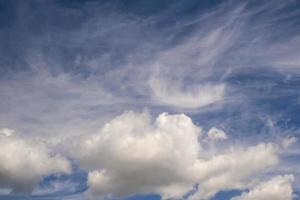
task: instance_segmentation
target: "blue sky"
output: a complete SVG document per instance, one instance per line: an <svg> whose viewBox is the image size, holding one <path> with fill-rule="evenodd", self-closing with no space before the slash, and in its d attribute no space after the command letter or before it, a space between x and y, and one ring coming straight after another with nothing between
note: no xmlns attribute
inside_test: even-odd
<svg viewBox="0 0 300 200"><path fill-rule="evenodd" d="M146 200L169 199L225 200L299 200L300 156L299 141L300 127L300 2L296 0L252 1L227 1L189 0L185 1L157 0L90 0L14 1L2 0L0 7L0 199L60 199L64 200L81 199L109 199Z"/></svg>

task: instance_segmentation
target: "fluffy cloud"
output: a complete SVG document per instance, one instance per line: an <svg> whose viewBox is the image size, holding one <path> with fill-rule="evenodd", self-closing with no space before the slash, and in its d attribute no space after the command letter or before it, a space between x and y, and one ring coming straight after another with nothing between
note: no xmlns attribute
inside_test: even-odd
<svg viewBox="0 0 300 200"><path fill-rule="evenodd" d="M248 192L244 192L241 196L233 198L232 200L271 200L269 199L276 200L292 200L293 198L293 193L292 184L294 177L291 175L286 175L284 176L277 176L266 182L263 182L255 186Z"/></svg>
<svg viewBox="0 0 300 200"><path fill-rule="evenodd" d="M74 143L71 153L79 162L82 167L89 171L88 178L88 182L90 194L97 196L104 196L108 195L119 196L126 196L138 193L159 193L165 198L178 198L190 191L195 184L199 184L199 190L190 198L207 199L211 197L220 190L236 188L245 188L251 177L260 173L265 169L278 163L278 156L275 144L267 143L263 143L253 146L248 147L238 146L232 146L226 150L211 155L208 149L201 146L202 135L202 131L201 127L195 125L190 118L183 114L173 115L162 113L153 121L147 112L139 113L129 111L115 118L109 122L97 133L91 136L85 136L78 138L78 141Z"/></svg>
<svg viewBox="0 0 300 200"><path fill-rule="evenodd" d="M200 180L200 190L195 193L190 199L208 199L213 196L218 192L222 190L239 189L245 188L251 182L251 178L256 175L263 171L269 167L276 165L278 162L278 157L276 147L273 143L261 143L255 146L245 147L232 147L224 153L212 156L203 161L204 160L199 160L198 163L197 173L201 175Z"/></svg>
<svg viewBox="0 0 300 200"><path fill-rule="evenodd" d="M151 118L148 113L139 114L132 112L127 112L122 115L117 117L105 125L99 133L90 138L86 138L81 141L80 147L76 153L81 165L85 168L91 170L88 177L88 182L92 193L99 195L103 195L112 193L118 196L123 196L135 193L145 193L154 191L168 195L177 191L179 196L192 186L189 177L193 175L189 171L193 166L200 150L197 140L201 135L201 129L193 124L190 118L184 115L177 115L171 116L166 113L162 113L152 125Z"/></svg>
<svg viewBox="0 0 300 200"><path fill-rule="evenodd" d="M0 188L10 189L14 192L21 192L30 193L34 189L35 185L39 182L42 177L48 175L52 173L60 173L58 172L69 173L70 171L70 165L68 161L64 158L59 155L52 153L43 143L38 141L30 140L23 139L15 135L13 131L9 129L0 129L0 144L1 148L0 155Z"/></svg>

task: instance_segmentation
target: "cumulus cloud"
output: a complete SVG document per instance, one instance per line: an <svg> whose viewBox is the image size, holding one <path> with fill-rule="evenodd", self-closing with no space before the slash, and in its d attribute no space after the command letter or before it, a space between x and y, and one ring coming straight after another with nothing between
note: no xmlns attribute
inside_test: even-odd
<svg viewBox="0 0 300 200"><path fill-rule="evenodd" d="M53 173L71 173L70 165L68 161L60 155L52 153L43 142L26 139L21 138L14 134L12 130L8 129L0 129L0 144L1 148L0 155L0 188L10 189L14 192L21 192L30 193L43 176L49 175Z"/></svg>
<svg viewBox="0 0 300 200"><path fill-rule="evenodd" d="M277 176L266 182L263 182L256 185L247 192L243 192L241 196L232 198L232 200L271 200L269 199L276 200L292 200L293 198L293 194L292 183L294 179L293 175L287 175L283 176Z"/></svg>
<svg viewBox="0 0 300 200"><path fill-rule="evenodd" d="M201 136L201 129L193 124L190 118L182 114L173 116L163 112L152 125L151 118L148 113L141 113L127 112L122 115L117 117L105 125L99 133L90 138L84 138L80 143L80 147L75 152L78 157L81 166L91 171L89 174L88 181L91 192L98 195L104 195L112 193L118 196L124 196L136 193L152 192L162 190L160 193L170 193L166 191L171 191L180 193L187 190L186 186L191 187L190 183L185 183L185 178L189 172L187 166L192 167L196 158L200 147L197 142L197 138ZM183 188L181 191L174 189Z"/></svg>
<svg viewBox="0 0 300 200"><path fill-rule="evenodd" d="M82 167L88 171L88 182L90 195L101 196L111 195L119 197L140 193L156 193L161 194L163 198L179 198L191 190L195 184L199 184L199 190L190 198L199 199L208 199L221 190L246 187L251 177L278 163L278 156L275 144L269 143L262 143L252 146L233 146L212 156L208 152L201 144L202 137L202 128L194 124L190 118L183 114L171 115L166 113L162 113L153 121L148 112L137 113L130 111L124 113L105 124L103 128L97 133L91 136L84 136L77 138L77 142L70 146L71 154L77 159Z"/></svg>
<svg viewBox="0 0 300 200"><path fill-rule="evenodd" d="M255 146L243 147L232 147L224 153L220 153L211 157L204 161L200 160L198 166L198 170L203 176L200 182L200 190L195 193L190 199L208 199L213 196L218 192L223 190L238 189L242 189L246 187L251 182L251 178L256 175L270 167L278 164L279 159L276 150L276 145L271 143L261 143Z"/></svg>

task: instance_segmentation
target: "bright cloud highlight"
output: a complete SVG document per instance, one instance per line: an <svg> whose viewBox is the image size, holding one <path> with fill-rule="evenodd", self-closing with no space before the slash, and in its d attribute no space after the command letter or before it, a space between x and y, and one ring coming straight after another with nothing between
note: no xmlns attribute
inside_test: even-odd
<svg viewBox="0 0 300 200"><path fill-rule="evenodd" d="M0 145L1 149L0 154L0 187L10 189L14 192L19 193L31 193L40 180L45 176L55 173L71 173L70 165L69 161L60 155L52 153L43 142L30 139L25 139L15 135L13 130L7 129L0 129Z"/></svg>
<svg viewBox="0 0 300 200"><path fill-rule="evenodd" d="M214 134L204 135L200 126L195 125L189 117L183 114L171 115L167 113L162 113L153 121L148 112L136 113L132 111L128 111L106 123L102 129L94 135L79 137L75 143L69 147L72 156L76 157L83 168L89 171L88 177L89 193L95 196L103 196L111 195L115 197L122 197L140 193L156 193L161 194L163 198L179 198L190 191L195 184L199 184L199 190L189 198L196 199L208 199L214 196L218 191L230 189L242 189L247 187L254 175L258 175L268 168L278 164L279 158L276 144L270 143L262 143L252 146L233 145L212 155L208 149L204 148L201 144L206 137L219 136L225 137L223 133Z"/></svg>

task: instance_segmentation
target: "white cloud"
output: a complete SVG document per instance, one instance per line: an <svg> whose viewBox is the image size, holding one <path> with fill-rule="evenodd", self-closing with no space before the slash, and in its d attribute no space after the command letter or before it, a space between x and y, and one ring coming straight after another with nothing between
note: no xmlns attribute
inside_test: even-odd
<svg viewBox="0 0 300 200"><path fill-rule="evenodd" d="M65 181L58 180L54 180L56 181L51 181L48 185L44 186L40 186L35 188L35 190L31 193L34 195L44 195L58 193L58 192L71 193L76 192L76 188L78 187L79 183L77 182L73 182L70 180L63 180Z"/></svg>
<svg viewBox="0 0 300 200"><path fill-rule="evenodd" d="M226 134L223 130L213 127L207 132L209 133L207 133L209 138L213 140L223 140L228 138Z"/></svg>
<svg viewBox="0 0 300 200"><path fill-rule="evenodd" d="M105 125L99 133L90 138L86 138L81 141L80 146L75 152L80 162L81 166L95 172L90 172L88 183L92 192L99 195L105 195L111 193L120 196L129 195L134 193L153 192L158 192L163 194L175 187L184 186L186 177L191 175L188 168L193 166L200 148L197 142L198 137L201 135L201 129L193 124L190 118L184 115L169 115L165 113L160 114L153 125L151 119L148 113L143 113L139 114L132 112L127 112L122 115L117 117ZM185 191L193 185L188 181L184 190Z"/></svg>
<svg viewBox="0 0 300 200"><path fill-rule="evenodd" d="M65 73L61 73L57 75L52 75L48 70L40 69L30 76L24 77L21 75L15 79L2 82L0 79L0 90L1 96L0 111L0 126L9 127L13 127L21 133L27 133L25 137L31 137L51 140L55 142L59 141L65 137L76 135L93 130L95 126L99 126L102 120L106 122L117 108L106 106L122 101L114 97L108 92L94 79L80 79ZM102 112L99 117L98 112ZM41 65L44 63L36 63Z"/></svg>
<svg viewBox="0 0 300 200"><path fill-rule="evenodd" d="M287 175L283 176L277 176L266 182L263 182L256 185L247 192L244 192L241 196L232 198L232 200L292 200L293 198L293 194L292 183L294 179L293 175Z"/></svg>
<svg viewBox="0 0 300 200"><path fill-rule="evenodd" d="M181 85L175 81L169 82L164 81L156 78L150 80L150 88L152 89L154 101L167 105L173 106L179 108L198 108L206 106L220 101L224 98L225 92L225 85L223 84L210 85L210 84L203 85L199 85L192 87L191 86L186 89Z"/></svg>
<svg viewBox="0 0 300 200"><path fill-rule="evenodd" d="M219 152L214 155L210 155L208 149L204 149L201 145L202 136L201 127L195 125L190 118L183 114L175 115L170 115L166 113L160 114L153 122L148 112L138 113L130 111L117 117L108 123L97 133L91 136L84 136L80 138L70 147L71 155L75 157L83 168L89 171L88 178L89 191L91 195L100 196L112 195L119 196L126 196L138 193L156 193L160 194L165 198L173 198L180 197L192 189L194 184L199 183L200 190L191 198L203 199L207 199L212 196L217 192L224 189L243 188L246 186L250 178L268 168L278 163L278 156L275 144L267 143L263 143L253 146L247 147L239 146L233 146L223 152Z"/></svg>
<svg viewBox="0 0 300 200"><path fill-rule="evenodd" d="M255 146L245 147L232 147L227 151L218 155L213 156L204 161L200 160L198 166L198 170L202 175L200 185L200 190L190 198L193 199L208 199L213 196L218 192L222 190L239 189L245 188L252 178L265 170L270 167L278 164L278 157L276 147L276 145L269 143L261 143Z"/></svg>
<svg viewBox="0 0 300 200"><path fill-rule="evenodd" d="M12 130L6 129L0 129L0 144L1 148L0 155L0 188L12 189L13 192L21 192L30 193L42 177L54 173L70 173L70 165L68 161L61 156L57 154L53 154L43 143L39 141L22 139L16 135L14 135Z"/></svg>
<svg viewBox="0 0 300 200"><path fill-rule="evenodd" d="M5 128L1 128L0 131L0 135L2 135L7 136L7 137L12 135L13 133L14 135L14 130Z"/></svg>
<svg viewBox="0 0 300 200"><path fill-rule="evenodd" d="M299 140L295 137L291 136L286 136L288 137L284 137L281 142L282 147L285 149L294 144Z"/></svg>

